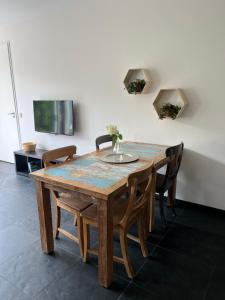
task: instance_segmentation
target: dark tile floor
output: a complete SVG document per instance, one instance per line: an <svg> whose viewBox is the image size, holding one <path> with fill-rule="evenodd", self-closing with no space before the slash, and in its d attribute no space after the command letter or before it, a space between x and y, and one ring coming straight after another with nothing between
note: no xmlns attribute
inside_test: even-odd
<svg viewBox="0 0 225 300"><path fill-rule="evenodd" d="M97 258L93 257L87 265L80 260L78 247L71 241L63 237L56 241L55 255L51 256L43 254L40 248L39 233L34 186L31 179L15 175L13 164L0 163L0 300L21 300L32 299L36 300L103 299L116 299L120 300L131 299L176 300L189 300L193 299L200 300L225 299L225 212L177 201L177 217L173 219L170 210L166 211L169 222L168 230L162 230L157 211L156 229L149 238L148 245L150 256L146 259L142 258L139 246L129 241L129 251L137 277L132 281L128 280L123 266L115 264L114 269L114 280L110 289L104 289L98 285ZM68 229L73 230L72 219L69 215L63 213L63 223ZM121 253L117 237L115 237L115 253ZM92 231L92 244L97 243L97 233ZM136 232L136 227L131 230Z"/></svg>

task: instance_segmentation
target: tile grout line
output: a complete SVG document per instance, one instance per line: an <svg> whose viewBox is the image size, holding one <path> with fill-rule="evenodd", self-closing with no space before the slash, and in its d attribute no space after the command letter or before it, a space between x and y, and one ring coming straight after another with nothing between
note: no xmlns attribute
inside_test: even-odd
<svg viewBox="0 0 225 300"><path fill-rule="evenodd" d="M137 276L146 264L147 262L147 261L145 261L141 267L140 267L136 273ZM157 246L157 244L152 251L151 255L153 255L156 250ZM132 279L132 281L133 281L133 280Z"/></svg>
<svg viewBox="0 0 225 300"><path fill-rule="evenodd" d="M75 262L72 265L68 266L69 267L65 269L63 274L59 275L48 283L45 287L44 287L35 295L31 295L23 291L23 293L24 293L29 296L35 297L35 298L39 295L46 289L54 282L60 280L65 274L66 273L76 265L79 261ZM66 251L66 250L61 248L61 249L69 254L71 254L70 252ZM44 254L47 255L49 254Z"/></svg>
<svg viewBox="0 0 225 300"><path fill-rule="evenodd" d="M64 275L65 274L60 274L62 275L59 275L48 283L47 286L46 286L39 291L36 295L32 295L24 291L24 289L22 289L16 285L15 286L18 290L23 291L21 292L27 296L36 297L51 284L55 281L61 279ZM27 247L25 251L21 252L20 254L15 256L8 259L10 261L17 258L18 257L20 257L24 252L28 250L31 245L37 243L37 240L35 241ZM80 258L79 256L68 251L66 249L59 246L60 249L66 252L71 255L72 255L76 258ZM78 259L76 262L75 262L71 265L66 268L65 272L67 272L75 266L79 261ZM11 285L14 285L14 283L7 279L4 275L0 274L0 277L6 281ZM42 253L44 255L48 255L50 254ZM42 252L41 248L40 247L40 252ZM7 262L5 262L0 264L1 265L5 263Z"/></svg>
<svg viewBox="0 0 225 300"><path fill-rule="evenodd" d="M121 298L126 292L132 284L132 282L130 281L123 291L118 297L116 300L120 300Z"/></svg>
<svg viewBox="0 0 225 300"><path fill-rule="evenodd" d="M14 259L18 258L19 257L30 248L33 244L37 243L38 239L36 240L35 240L28 244L23 250L24 251L22 251L17 254L10 257L6 258L6 261L4 261L0 262L0 266L4 265L4 264L8 263ZM0 276L2 276L1 273Z"/></svg>
<svg viewBox="0 0 225 300"><path fill-rule="evenodd" d="M169 228L168 227L165 231L165 232L157 244L152 244L149 240L149 242L147 241L146 243L149 243L153 245L153 249L151 255L153 255L160 243L164 238L168 232ZM139 268L136 273L135 278L143 268L146 265L147 261L144 261L142 265ZM130 280L130 284L135 283L136 286L139 286L132 280ZM122 276L118 275L119 277L124 279L125 278L121 275ZM127 280L126 278L125 280ZM150 258L150 255L149 256Z"/></svg>
<svg viewBox="0 0 225 300"><path fill-rule="evenodd" d="M28 295L22 290L24 289L22 289L17 286L16 286L10 281L5 277L4 276L0 274L0 278L6 281L9 285L14 287L15 288L19 291L26 296Z"/></svg>

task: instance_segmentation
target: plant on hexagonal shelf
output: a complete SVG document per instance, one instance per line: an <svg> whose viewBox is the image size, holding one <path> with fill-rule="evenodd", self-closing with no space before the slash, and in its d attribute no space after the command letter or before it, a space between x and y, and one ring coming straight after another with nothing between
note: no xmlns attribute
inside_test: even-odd
<svg viewBox="0 0 225 300"><path fill-rule="evenodd" d="M144 79L136 79L133 81L131 81L128 85L127 89L128 93L133 94L141 93L142 92L144 88L146 83Z"/></svg>
<svg viewBox="0 0 225 300"><path fill-rule="evenodd" d="M176 119L177 116L181 108L180 106L171 104L172 103L166 103L162 105L159 109L158 114L159 112L159 117L160 119L169 118L174 119L172 120Z"/></svg>
<svg viewBox="0 0 225 300"><path fill-rule="evenodd" d="M124 85L129 94L140 94L145 93L148 89L151 83L151 79L150 78L147 70L145 69L129 69L124 80Z"/></svg>
<svg viewBox="0 0 225 300"><path fill-rule="evenodd" d="M182 113L187 104L187 100L182 90L180 89L161 89L157 95L153 103L153 105L158 115L160 120L167 118L169 118L173 120L179 117Z"/></svg>

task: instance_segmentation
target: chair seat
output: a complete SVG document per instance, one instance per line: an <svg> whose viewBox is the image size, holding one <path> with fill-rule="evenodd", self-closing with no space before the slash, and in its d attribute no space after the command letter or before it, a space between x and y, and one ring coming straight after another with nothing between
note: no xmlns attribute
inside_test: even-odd
<svg viewBox="0 0 225 300"><path fill-rule="evenodd" d="M120 199L113 208L113 223L114 227L118 225L122 219L125 214L128 204L128 200L123 198L120 198ZM92 223L91 224L97 227L98 224L97 219L97 206L95 205L91 205L93 206L90 206L81 213L81 217L82 217L88 221Z"/></svg>
<svg viewBox="0 0 225 300"><path fill-rule="evenodd" d="M60 207L60 203L61 204L79 212L81 212L87 208L91 205L92 205L92 202L87 200L85 201L77 199L76 198L75 196L74 198L69 194L65 193L61 193L59 198L57 198L58 204Z"/></svg>
<svg viewBox="0 0 225 300"><path fill-rule="evenodd" d="M156 175L156 193L164 193L172 186L173 182L174 181L168 181L167 179L166 185L165 183L164 185L165 175L158 173Z"/></svg>

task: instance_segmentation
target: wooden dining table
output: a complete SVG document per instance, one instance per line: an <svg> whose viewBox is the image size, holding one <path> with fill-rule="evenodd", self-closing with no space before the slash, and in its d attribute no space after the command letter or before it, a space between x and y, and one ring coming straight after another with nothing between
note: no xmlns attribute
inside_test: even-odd
<svg viewBox="0 0 225 300"><path fill-rule="evenodd" d="M112 207L114 200L126 190L127 178L131 173L143 168L152 162L154 163L153 185L151 195L149 198L149 213L148 218L149 222L148 226L150 233L153 229L155 216L155 185L156 171L166 164L165 150L167 146L143 143L131 142L123 142L120 147L124 153L133 153L139 155L139 160L135 162L124 164L111 164L101 161L101 157L106 154L112 152L112 149L107 149L97 152L93 152L77 157L73 160L68 162L56 164L55 166L39 170L35 172L31 173L31 175L35 181L39 218L41 242L43 252L50 254L54 252L54 246L50 197L50 190L69 193L73 196L85 201L86 199L90 200L97 205L99 233L99 257L98 262L99 284L107 288L112 283L113 263L113 226ZM173 202L174 189L169 195Z"/></svg>

